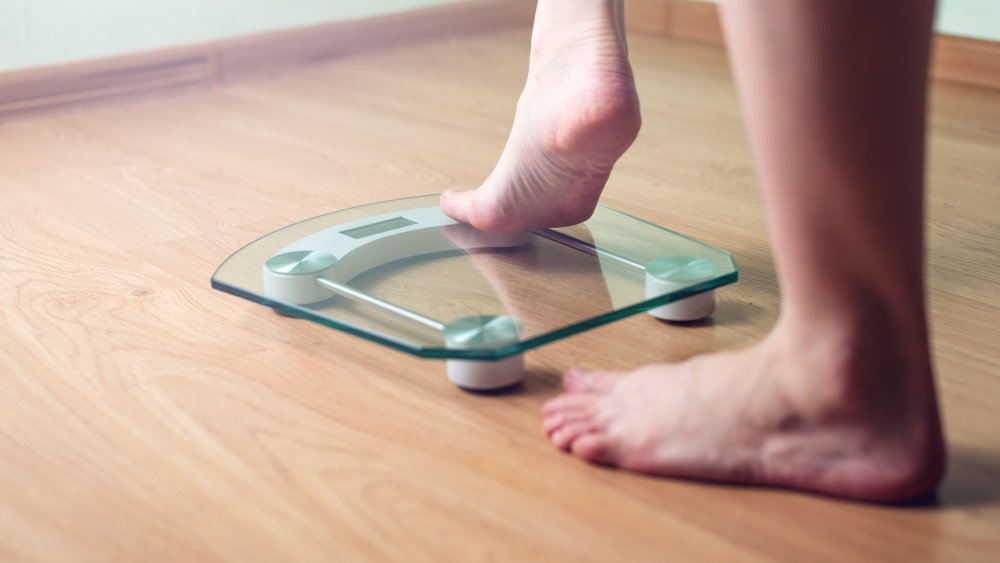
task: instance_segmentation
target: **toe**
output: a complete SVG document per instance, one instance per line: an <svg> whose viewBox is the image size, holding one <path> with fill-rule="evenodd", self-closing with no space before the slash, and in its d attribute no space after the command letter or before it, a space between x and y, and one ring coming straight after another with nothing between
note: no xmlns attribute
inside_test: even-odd
<svg viewBox="0 0 1000 563"><path fill-rule="evenodd" d="M471 223L470 216L470 209L474 192L473 190L463 191L448 190L441 194L440 202L440 206L443 212L451 218L464 223Z"/></svg>
<svg viewBox="0 0 1000 563"><path fill-rule="evenodd" d="M547 416L562 412L590 409L599 396L593 393L577 392L579 393L567 393L560 396L545 403L543 407L543 414Z"/></svg>
<svg viewBox="0 0 1000 563"><path fill-rule="evenodd" d="M575 440L580 436L586 433L593 432L596 430L591 421L580 421L567 423L550 435L550 439L555 446L563 450L569 450Z"/></svg>
<svg viewBox="0 0 1000 563"><path fill-rule="evenodd" d="M567 421L566 413L562 412L558 412L544 416L542 426L545 433L550 436L554 432L560 429Z"/></svg>
<svg viewBox="0 0 1000 563"><path fill-rule="evenodd" d="M572 443L570 448L572 453L577 456L588 461L599 463L611 463L611 452L610 443L607 436L603 433L597 432L587 432L578 436Z"/></svg>
<svg viewBox="0 0 1000 563"><path fill-rule="evenodd" d="M578 409L580 410L559 411L545 416L543 420L543 429L547 435L551 435L565 425L592 419L592 413L590 409Z"/></svg>
<svg viewBox="0 0 1000 563"><path fill-rule="evenodd" d="M574 393L580 392L603 393L612 387L614 383L618 379L620 374L612 372L592 372L576 365L565 372L562 379L564 388L567 392Z"/></svg>

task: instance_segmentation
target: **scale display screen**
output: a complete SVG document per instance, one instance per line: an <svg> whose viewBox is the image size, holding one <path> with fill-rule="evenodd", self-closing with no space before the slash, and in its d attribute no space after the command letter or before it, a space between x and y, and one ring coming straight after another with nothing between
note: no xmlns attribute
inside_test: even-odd
<svg viewBox="0 0 1000 563"><path fill-rule="evenodd" d="M417 224L416 222L402 217L397 217L385 220L355 228L339 232L354 239L360 239Z"/></svg>

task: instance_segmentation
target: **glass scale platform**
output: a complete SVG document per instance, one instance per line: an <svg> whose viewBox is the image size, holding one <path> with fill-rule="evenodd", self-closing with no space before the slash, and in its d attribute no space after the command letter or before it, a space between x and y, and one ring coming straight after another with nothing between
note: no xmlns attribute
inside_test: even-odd
<svg viewBox="0 0 1000 563"><path fill-rule="evenodd" d="M212 287L267 306L292 317L304 318L420 357L445 359L449 379L467 389L493 389L513 385L524 377L523 353L528 350L643 311L666 321L691 321L707 317L714 311L714 289L738 280L732 254L605 206L599 206L590 220L575 226L501 234L483 232L448 218L439 210L437 194L369 204L328 213L284 227L250 243L226 259L212 277Z"/></svg>

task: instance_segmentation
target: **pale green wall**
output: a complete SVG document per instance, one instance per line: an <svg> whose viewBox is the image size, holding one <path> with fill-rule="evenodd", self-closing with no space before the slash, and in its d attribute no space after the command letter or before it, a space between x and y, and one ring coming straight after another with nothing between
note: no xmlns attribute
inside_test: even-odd
<svg viewBox="0 0 1000 563"><path fill-rule="evenodd" d="M939 0L936 28L942 32L951 34L996 41L1000 41L1000 0Z"/></svg>
<svg viewBox="0 0 1000 563"><path fill-rule="evenodd" d="M207 40L339 20L358 18L458 0L0 0L0 70L34 67L152 49L196 43Z"/></svg>
<svg viewBox="0 0 1000 563"><path fill-rule="evenodd" d="M950 34L994 41L1000 41L1000 0L938 0L936 27L937 31ZM700 0L712 2L717 0Z"/></svg>

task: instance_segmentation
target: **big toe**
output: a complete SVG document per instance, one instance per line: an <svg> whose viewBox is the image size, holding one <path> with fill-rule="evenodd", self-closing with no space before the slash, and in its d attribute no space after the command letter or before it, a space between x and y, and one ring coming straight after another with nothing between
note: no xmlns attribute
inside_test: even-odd
<svg viewBox="0 0 1000 563"><path fill-rule="evenodd" d="M471 224L470 213L473 203L474 190L462 191L448 190L441 194L439 206L446 215L459 222Z"/></svg>
<svg viewBox="0 0 1000 563"><path fill-rule="evenodd" d="M602 432L598 432L590 431L580 435L570 444L570 451L579 458L592 462L599 463L611 463L613 460L611 444L606 434Z"/></svg>

